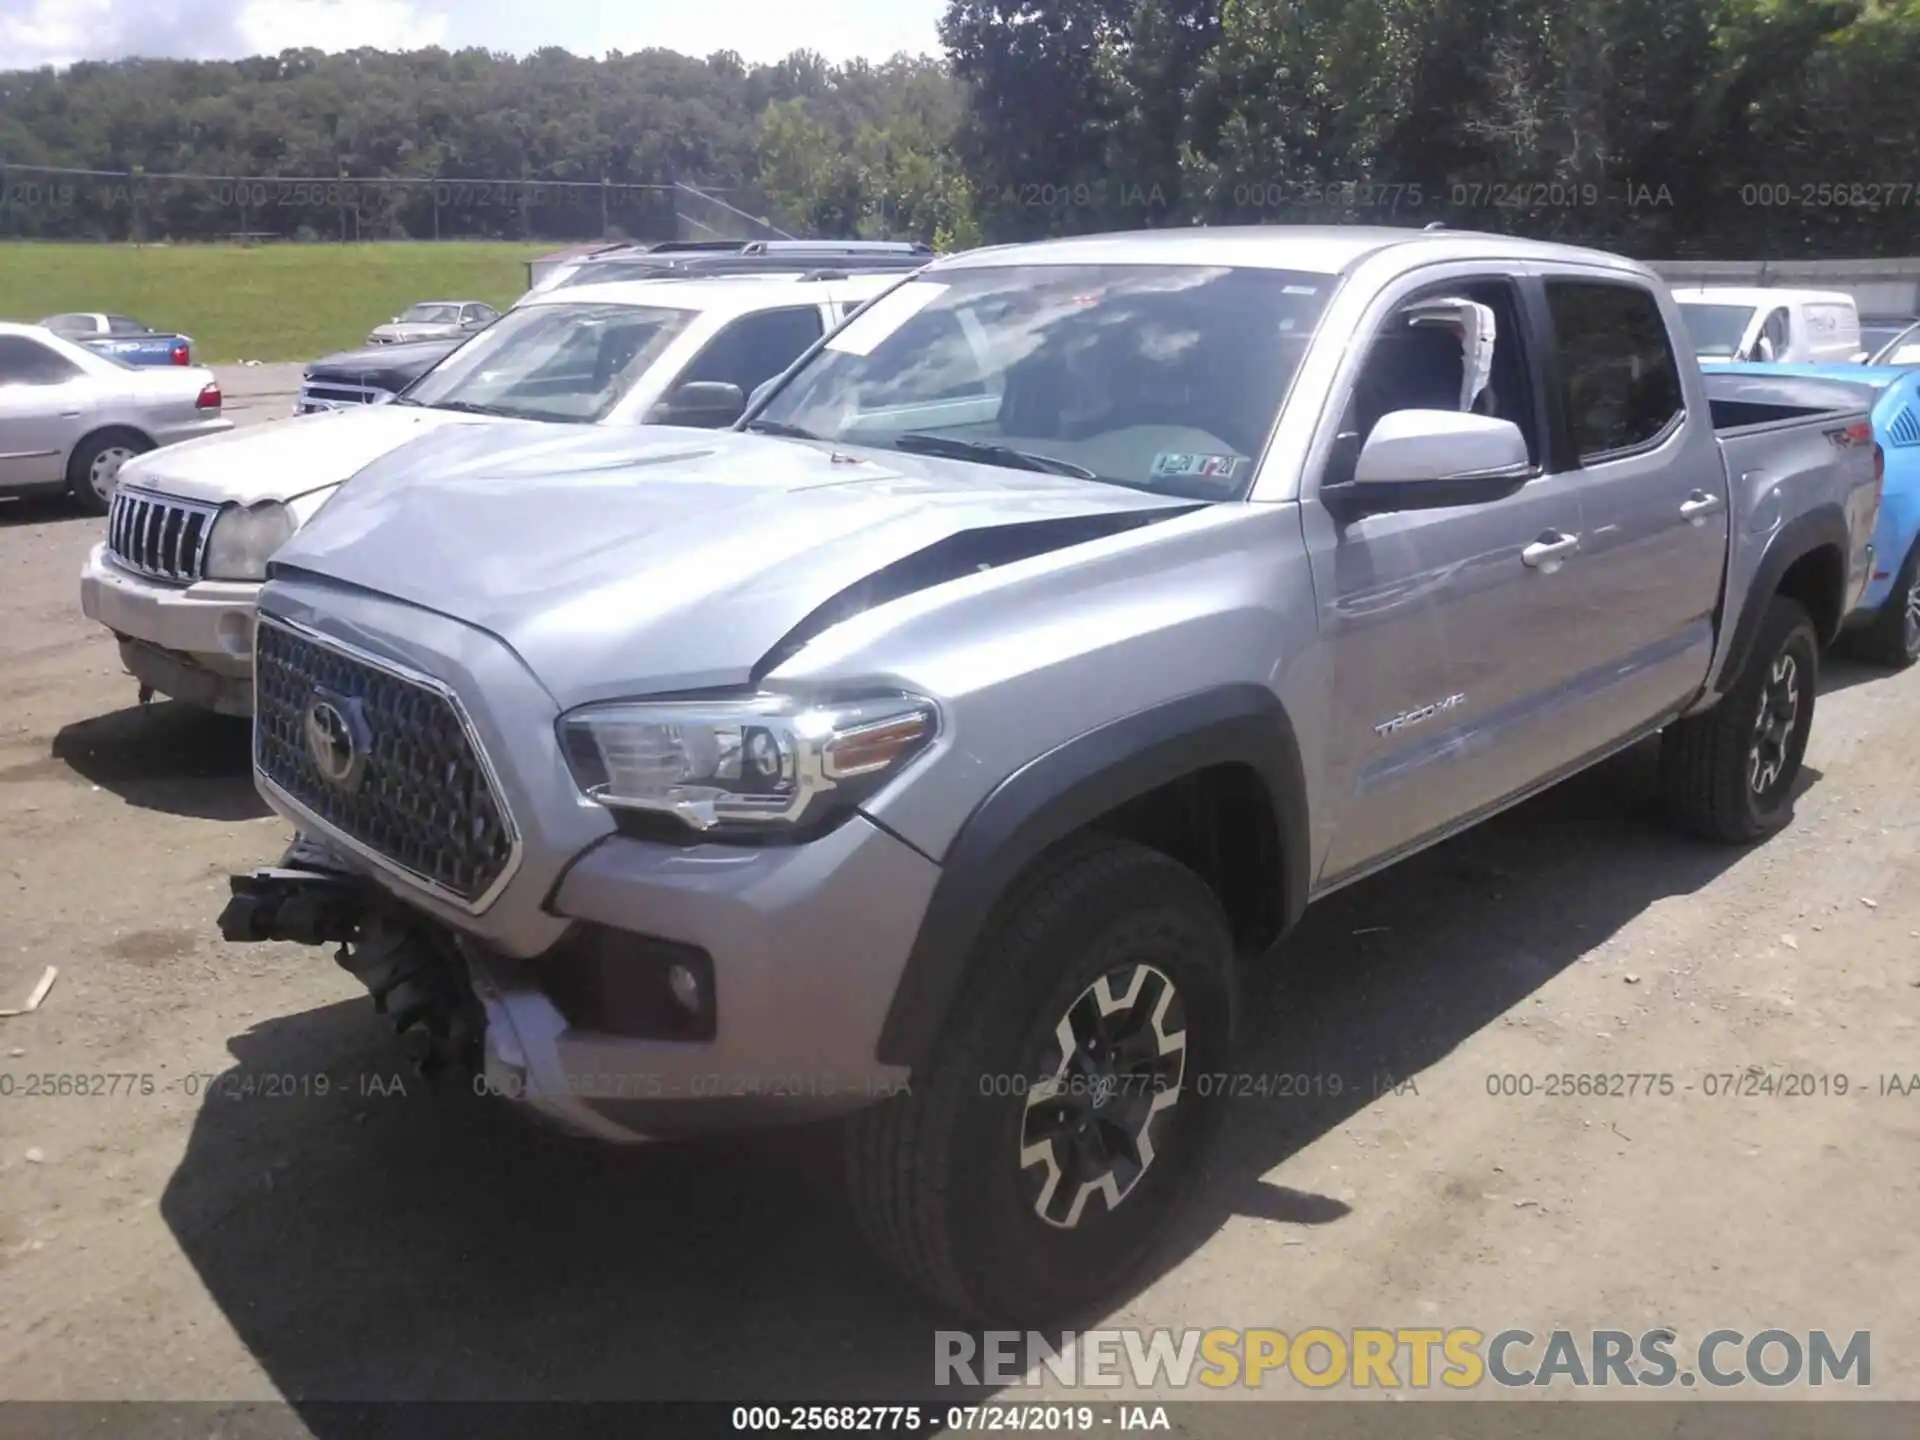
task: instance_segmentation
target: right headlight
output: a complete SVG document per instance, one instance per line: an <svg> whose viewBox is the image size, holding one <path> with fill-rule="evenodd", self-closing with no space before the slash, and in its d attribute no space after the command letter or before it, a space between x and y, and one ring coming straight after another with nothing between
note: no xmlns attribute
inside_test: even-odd
<svg viewBox="0 0 1920 1440"><path fill-rule="evenodd" d="M931 742L938 730L938 709L928 700L908 695L884 695L818 704L772 693L736 699L616 702L586 706L561 717L558 730L568 764L583 796L606 807L671 814L698 831L719 828L791 829L809 827L873 794Z"/></svg>
<svg viewBox="0 0 1920 1440"><path fill-rule="evenodd" d="M229 505L217 516L207 541L203 568L208 579L232 581L263 581L267 561L295 532L297 524L287 505L274 499L247 506Z"/></svg>

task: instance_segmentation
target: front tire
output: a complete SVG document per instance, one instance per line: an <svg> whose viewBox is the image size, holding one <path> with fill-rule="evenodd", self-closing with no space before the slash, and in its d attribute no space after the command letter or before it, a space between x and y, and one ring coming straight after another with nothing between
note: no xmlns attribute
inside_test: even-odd
<svg viewBox="0 0 1920 1440"><path fill-rule="evenodd" d="M1225 918L1212 892L1193 872L1158 852L1125 841L1088 837L1071 841L1038 863L984 931L930 1066L913 1076L911 1091L863 1111L848 1122L846 1159L855 1212L870 1243L905 1279L956 1312L981 1321L1033 1325L1069 1315L1120 1292L1149 1258L1196 1174L1218 1117L1219 1078L1231 1055L1235 1009L1233 946Z"/></svg>
<svg viewBox="0 0 1920 1440"><path fill-rule="evenodd" d="M1775 595L1768 602L1749 658L1733 685L1710 711L1672 723L1662 735L1661 773L1670 813L1678 827L1700 838L1731 844L1746 844L1779 830L1790 819L1792 798L1812 725L1818 674L1818 639L1813 623L1804 607L1790 598Z"/></svg>
<svg viewBox="0 0 1920 1440"><path fill-rule="evenodd" d="M89 436L73 452L68 465L68 493L77 507L88 515L105 515L110 509L120 469L126 461L154 448L149 440L130 432L118 431Z"/></svg>
<svg viewBox="0 0 1920 1440"><path fill-rule="evenodd" d="M1920 540L1908 552L1887 598L1874 618L1853 636L1851 648L1861 659L1895 670L1904 670L1920 660Z"/></svg>

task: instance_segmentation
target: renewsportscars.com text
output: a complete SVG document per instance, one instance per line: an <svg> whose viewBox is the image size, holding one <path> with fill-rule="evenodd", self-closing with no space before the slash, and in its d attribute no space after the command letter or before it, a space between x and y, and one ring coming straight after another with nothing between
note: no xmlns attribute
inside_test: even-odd
<svg viewBox="0 0 1920 1440"><path fill-rule="evenodd" d="M1314 1328L1290 1333L1269 1329L1154 1330L1118 1329L1057 1333L936 1331L935 1384L1004 1387L1061 1385L1090 1389L1301 1386L1322 1390L1340 1386L1362 1389L1597 1387L1692 1388L1870 1386L1871 1332L1715 1329L1695 1341L1682 1341L1673 1329L1532 1332L1518 1327L1494 1332L1463 1328Z"/></svg>

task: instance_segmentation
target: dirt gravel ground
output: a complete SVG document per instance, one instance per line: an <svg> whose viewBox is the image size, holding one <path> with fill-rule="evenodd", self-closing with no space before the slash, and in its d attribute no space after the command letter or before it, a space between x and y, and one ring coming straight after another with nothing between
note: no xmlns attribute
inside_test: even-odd
<svg viewBox="0 0 1920 1440"><path fill-rule="evenodd" d="M289 833L250 789L245 727L160 703L142 712L108 637L79 614L76 573L100 526L49 503L0 502L0 1006L18 1006L50 962L61 976L39 1011L0 1023L0 1350L0 1397L287 1400L315 1434L355 1434L316 1402L384 1398L925 1398L938 1319L865 1258L817 1135L610 1152L541 1134L460 1088L432 1092L410 1074L357 986L316 949L223 945L214 927L229 871L274 860ZM1250 979L1245 1075L1310 1076L1305 1097L1244 1080L1194 1217L1153 1279L1105 1322L1148 1326L1674 1328L1684 1344L1716 1328L1872 1331L1872 1396L1920 1400L1920 1093L1884 1094L1885 1078L1920 1073L1920 671L1894 677L1835 662L1827 672L1796 822L1767 845L1731 853L1673 839L1655 814L1648 753L1635 752L1317 908L1277 963ZM1671 1076L1632 1097L1547 1096L1547 1075ZM32 1075L125 1076L108 1095L29 1096ZM1810 1093L1710 1093L1753 1068L1815 1079ZM1497 1095L1502 1076L1532 1077L1533 1095Z"/></svg>

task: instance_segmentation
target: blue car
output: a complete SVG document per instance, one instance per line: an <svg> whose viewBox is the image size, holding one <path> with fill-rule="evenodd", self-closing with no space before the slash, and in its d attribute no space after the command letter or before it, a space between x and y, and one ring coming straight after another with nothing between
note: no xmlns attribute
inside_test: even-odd
<svg viewBox="0 0 1920 1440"><path fill-rule="evenodd" d="M69 340L133 366L188 366L192 364L192 338L182 334L156 331L135 319L121 315L92 312L76 312L52 316L40 322L43 327Z"/></svg>
<svg viewBox="0 0 1920 1440"><path fill-rule="evenodd" d="M1708 363L1701 367L1707 371L1739 371L1842 380L1874 387L1880 392L1871 415L1875 437L1885 455L1883 499L1874 539L1874 571L1861 603L1847 621L1847 647L1862 658L1902 670L1920 659L1920 368L1845 364Z"/></svg>

